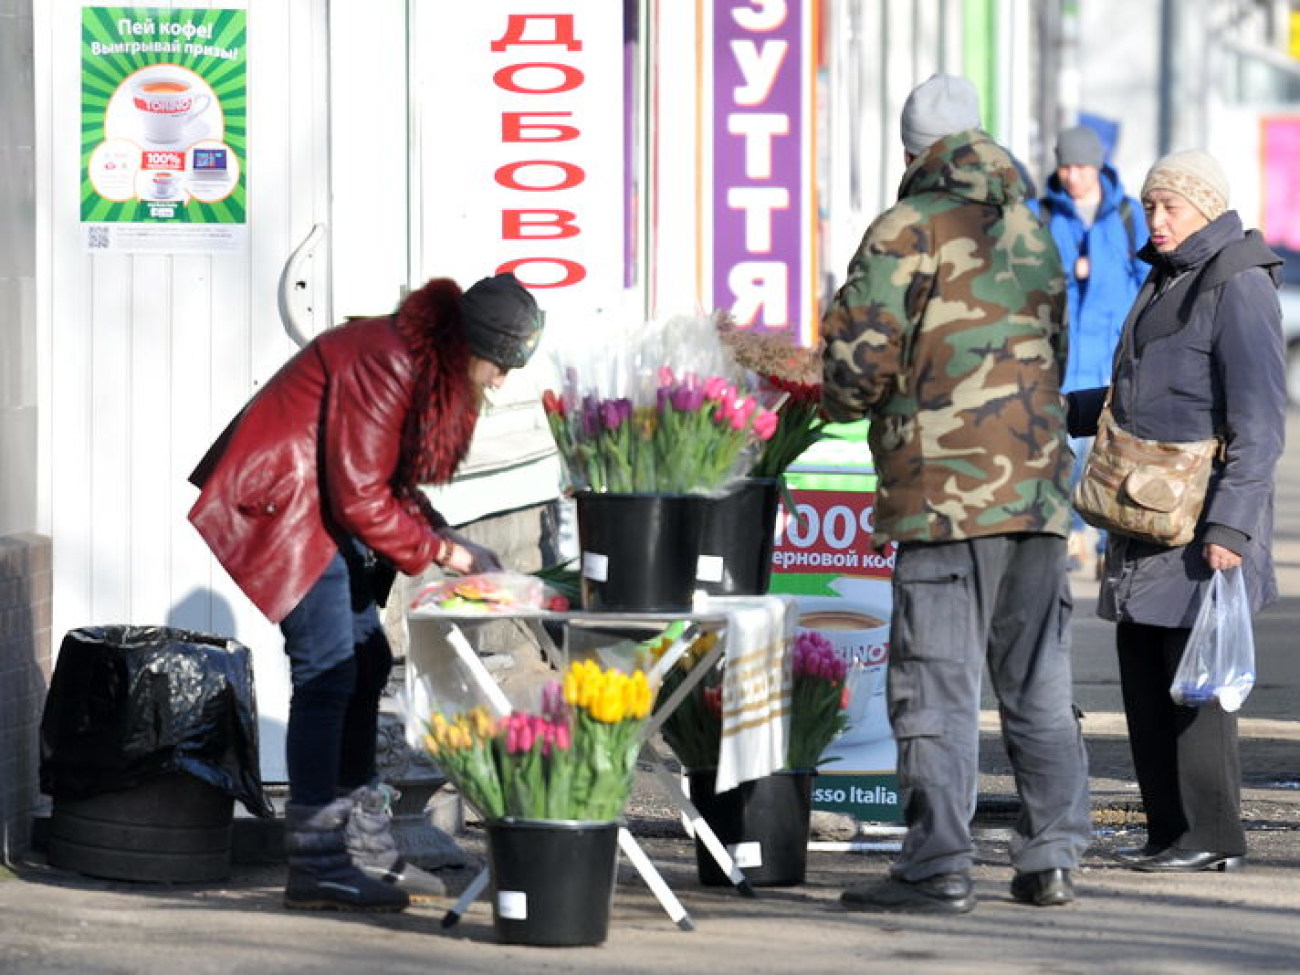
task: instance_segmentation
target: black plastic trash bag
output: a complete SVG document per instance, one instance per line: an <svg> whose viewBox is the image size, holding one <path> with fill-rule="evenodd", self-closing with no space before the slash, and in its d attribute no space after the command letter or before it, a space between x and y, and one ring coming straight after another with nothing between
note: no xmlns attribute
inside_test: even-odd
<svg viewBox="0 0 1300 975"><path fill-rule="evenodd" d="M109 791L128 789L178 770L193 775L241 801L250 813L270 819L275 814L263 791L259 768L257 720L250 650L232 639L172 628L117 625L70 630L62 642L46 700L41 727L41 791L57 799L81 799Z"/></svg>

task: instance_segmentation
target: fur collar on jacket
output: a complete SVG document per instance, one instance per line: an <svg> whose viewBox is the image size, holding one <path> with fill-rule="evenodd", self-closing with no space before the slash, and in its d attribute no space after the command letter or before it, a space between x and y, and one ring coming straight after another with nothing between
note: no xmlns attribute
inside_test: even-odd
<svg viewBox="0 0 1300 975"><path fill-rule="evenodd" d="M449 481L467 453L477 421L480 399L469 378L470 351L461 331L460 287L451 279L441 278L432 280L404 300L396 313L396 329L411 352L415 365L415 381L411 407L404 425L396 488L415 498L420 484L441 484Z"/></svg>

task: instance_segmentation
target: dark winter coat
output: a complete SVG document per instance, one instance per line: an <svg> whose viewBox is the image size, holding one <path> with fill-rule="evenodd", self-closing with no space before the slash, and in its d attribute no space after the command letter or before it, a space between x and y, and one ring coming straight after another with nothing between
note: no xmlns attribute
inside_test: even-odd
<svg viewBox="0 0 1300 975"><path fill-rule="evenodd" d="M419 492L419 484L447 481L467 451L477 418L477 396L468 375L470 355L460 328L459 287L442 278L409 295L396 315L353 321L317 336L278 371L217 440L190 478L202 491L188 516L231 577L273 623L282 620L319 578L345 538L355 538L406 574L418 574L443 553L445 543L436 530L446 525Z"/></svg>
<svg viewBox="0 0 1300 975"><path fill-rule="evenodd" d="M1219 544L1241 554L1253 611L1277 599L1272 553L1274 471L1285 441L1285 354L1276 288L1282 260L1264 244L1257 231L1244 233L1237 213L1229 211L1187 239L1176 251L1162 255L1149 245L1140 254L1154 269L1136 300L1115 358L1111 410L1118 425L1142 438L1189 442L1217 435L1225 442L1221 458L1215 465L1195 539L1183 547L1164 547L1146 543L1111 532L1097 611L1103 618L1169 627L1192 627L1211 571L1202 554L1207 541ZM1070 431L1075 436L1093 435L1105 390L1095 389L1069 394Z"/></svg>

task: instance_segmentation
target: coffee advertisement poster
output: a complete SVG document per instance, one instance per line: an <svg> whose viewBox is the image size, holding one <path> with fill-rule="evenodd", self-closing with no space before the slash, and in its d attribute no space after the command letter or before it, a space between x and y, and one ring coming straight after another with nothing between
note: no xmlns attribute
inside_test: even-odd
<svg viewBox="0 0 1300 975"><path fill-rule="evenodd" d="M247 10L240 8L168 8L88 6L82 8L81 106L82 158L81 218L88 250L102 252L216 253L242 249L246 242L246 140Z"/></svg>
<svg viewBox="0 0 1300 975"><path fill-rule="evenodd" d="M798 627L822 633L848 665L848 727L825 751L814 786L813 808L853 815L862 822L893 823L903 820L896 776L896 748L888 717L885 692L888 664L894 546L874 549L872 532L876 479L864 441L829 437L809 450L788 471L789 500L783 501L774 548L771 591L794 595L799 609Z"/></svg>

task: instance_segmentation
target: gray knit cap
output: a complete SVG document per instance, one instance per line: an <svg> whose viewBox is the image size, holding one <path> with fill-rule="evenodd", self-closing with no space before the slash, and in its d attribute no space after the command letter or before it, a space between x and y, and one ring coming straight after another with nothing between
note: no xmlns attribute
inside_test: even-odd
<svg viewBox="0 0 1300 975"><path fill-rule="evenodd" d="M1104 152L1100 138L1094 129L1086 125L1079 125L1062 131L1059 135L1056 148L1057 166L1061 167L1073 165L1090 166L1100 169L1104 161Z"/></svg>
<svg viewBox="0 0 1300 975"><path fill-rule="evenodd" d="M905 103L901 115L901 135L905 150L915 156L920 156L934 143L951 134L981 127L978 94L970 81L963 77L944 74L936 74L912 90Z"/></svg>

